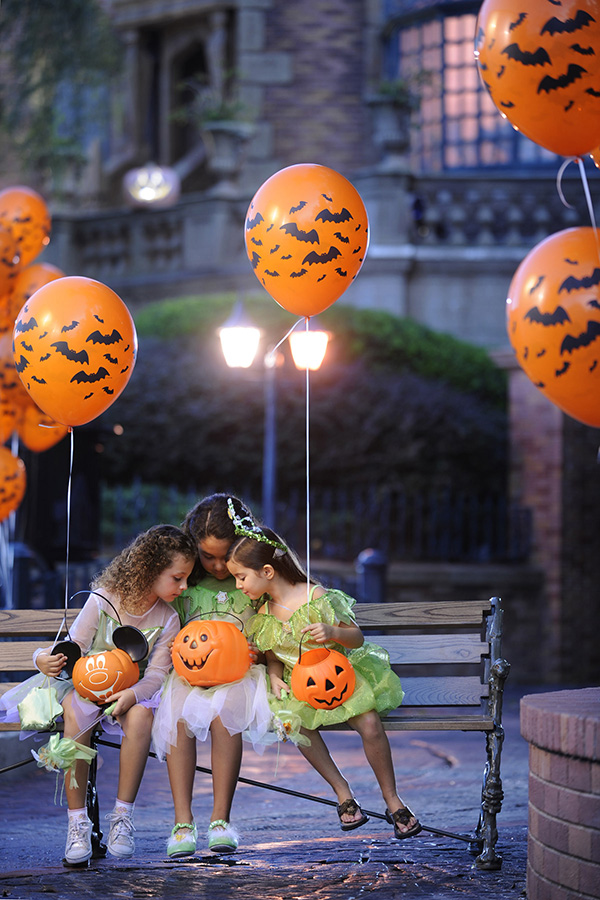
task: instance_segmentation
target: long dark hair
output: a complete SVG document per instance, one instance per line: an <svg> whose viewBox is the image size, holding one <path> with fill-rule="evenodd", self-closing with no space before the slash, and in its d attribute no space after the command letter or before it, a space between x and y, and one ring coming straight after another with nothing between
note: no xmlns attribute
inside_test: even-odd
<svg viewBox="0 0 600 900"><path fill-rule="evenodd" d="M228 511L228 502L230 498L237 514L241 516L251 516L251 512L245 504L232 494L222 493L214 493L197 502L187 513L182 523L182 529L193 541L198 548L201 541L208 537L227 541L231 544L235 541L236 537L234 526ZM191 585L195 585L207 574L198 558L188 582Z"/></svg>
<svg viewBox="0 0 600 900"><path fill-rule="evenodd" d="M227 558L255 571L260 571L264 565L271 565L275 571L279 575L290 584L304 583L308 582L308 576L301 563L294 551L290 549L283 551L277 547L249 536L239 536L228 551ZM261 526L260 531L270 541L285 545L285 541L270 528Z"/></svg>

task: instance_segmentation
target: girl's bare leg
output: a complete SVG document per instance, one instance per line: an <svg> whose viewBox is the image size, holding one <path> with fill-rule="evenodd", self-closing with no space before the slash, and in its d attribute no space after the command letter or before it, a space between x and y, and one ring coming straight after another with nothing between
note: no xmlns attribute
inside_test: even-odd
<svg viewBox="0 0 600 900"><path fill-rule="evenodd" d="M196 737L190 737L186 731L184 724L180 721L178 725L177 743L166 756L169 779L174 805L175 823L193 823L192 800L196 761Z"/></svg>
<svg viewBox="0 0 600 900"><path fill-rule="evenodd" d="M347 721L361 736L366 757L376 777L388 810L392 813L405 805L398 795L390 744L378 714L374 710L352 718ZM399 830L403 832L410 830L418 821L413 816L407 825L398 824Z"/></svg>
<svg viewBox="0 0 600 900"><path fill-rule="evenodd" d="M339 804L353 796L350 786L336 765L319 731L311 731L301 728L301 733L308 737L311 742L310 746L299 746L300 752L327 783L331 786L335 793ZM355 814L346 813L342 814L342 820L346 825L361 819L362 815L359 809Z"/></svg>
<svg viewBox="0 0 600 900"><path fill-rule="evenodd" d="M240 733L231 735L223 725L220 718L215 718L211 724L211 759L213 787L213 807L211 817L211 822L221 819L229 823L232 804L242 759L242 737Z"/></svg>
<svg viewBox="0 0 600 900"><path fill-rule="evenodd" d="M75 764L74 773L74 779L77 783L76 787L71 787L71 770L65 772L65 793L69 809L83 809L86 805L86 798L89 773L89 763L84 760L78 759ZM64 728L64 738L75 738L78 742L89 747L91 742L92 728L83 734L79 734L79 729L71 703L72 692L65 697L63 704Z"/></svg>
<svg viewBox="0 0 600 900"><path fill-rule="evenodd" d="M150 747L153 716L152 710L136 703L119 720L124 732L120 753L117 799L131 803L135 801L143 775Z"/></svg>

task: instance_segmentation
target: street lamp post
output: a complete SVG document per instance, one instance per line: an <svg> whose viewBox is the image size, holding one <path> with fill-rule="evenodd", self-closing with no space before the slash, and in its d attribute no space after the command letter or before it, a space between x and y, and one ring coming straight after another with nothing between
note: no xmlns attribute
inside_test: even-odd
<svg viewBox="0 0 600 900"><path fill-rule="evenodd" d="M264 418L262 485L262 518L268 526L276 530L277 436L277 394L276 371L283 359L277 351L278 346L263 356ZM244 309L242 301L238 301L230 317L218 331L226 364L230 367L249 368L256 357L260 338L260 330L251 322ZM311 318L305 331L291 332L289 338L293 360L298 369L315 370L319 368L324 358L329 336L327 332L317 330Z"/></svg>

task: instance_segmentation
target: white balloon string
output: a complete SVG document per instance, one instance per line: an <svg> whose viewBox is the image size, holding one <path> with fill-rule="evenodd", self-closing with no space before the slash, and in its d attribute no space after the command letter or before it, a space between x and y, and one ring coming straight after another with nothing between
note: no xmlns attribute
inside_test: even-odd
<svg viewBox="0 0 600 900"><path fill-rule="evenodd" d="M267 355L268 358L273 358L275 354L278 349L304 319L300 318L294 324L274 347L270 349Z"/></svg>
<svg viewBox="0 0 600 900"><path fill-rule="evenodd" d="M600 243L596 223L595 216L589 185L585 171L585 167L582 159L578 158L577 160L587 205L589 214L593 229L598 256L600 261Z"/></svg>
<svg viewBox="0 0 600 900"><path fill-rule="evenodd" d="M62 630L63 624L66 625L67 618L69 591L70 544L71 508L72 477L73 471L74 447L74 430L70 426L70 457L66 504L66 558L65 581L64 611L63 620L59 632Z"/></svg>
<svg viewBox="0 0 600 900"><path fill-rule="evenodd" d="M557 175L557 191L562 202L565 207L572 209L574 208L566 199L562 190L562 179L564 172L570 163L576 161L576 157L569 157L562 162Z"/></svg>
<svg viewBox="0 0 600 900"><path fill-rule="evenodd" d="M306 460L306 555L307 577L307 612L310 598L310 574L311 564L310 541L310 458L309 424L310 422L309 363L308 354L307 354L305 371L306 395L306 446L305 450ZM305 329L308 341L309 329L309 317L305 317Z"/></svg>

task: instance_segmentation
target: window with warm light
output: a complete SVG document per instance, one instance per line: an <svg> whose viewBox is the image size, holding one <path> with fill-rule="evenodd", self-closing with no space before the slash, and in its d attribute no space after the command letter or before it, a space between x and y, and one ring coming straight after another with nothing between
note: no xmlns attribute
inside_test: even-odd
<svg viewBox="0 0 600 900"><path fill-rule="evenodd" d="M415 171L439 171L458 168L499 167L548 163L555 164L556 156L517 133L509 122L501 116L481 82L474 59L474 41L479 3L473 3L474 13L445 16L431 4L430 18L402 20L401 3L395 2L399 14L394 20L387 48L387 78L397 79L425 72L430 74L430 80L420 89L421 99L420 108L412 114L414 127L411 133L411 165Z"/></svg>

